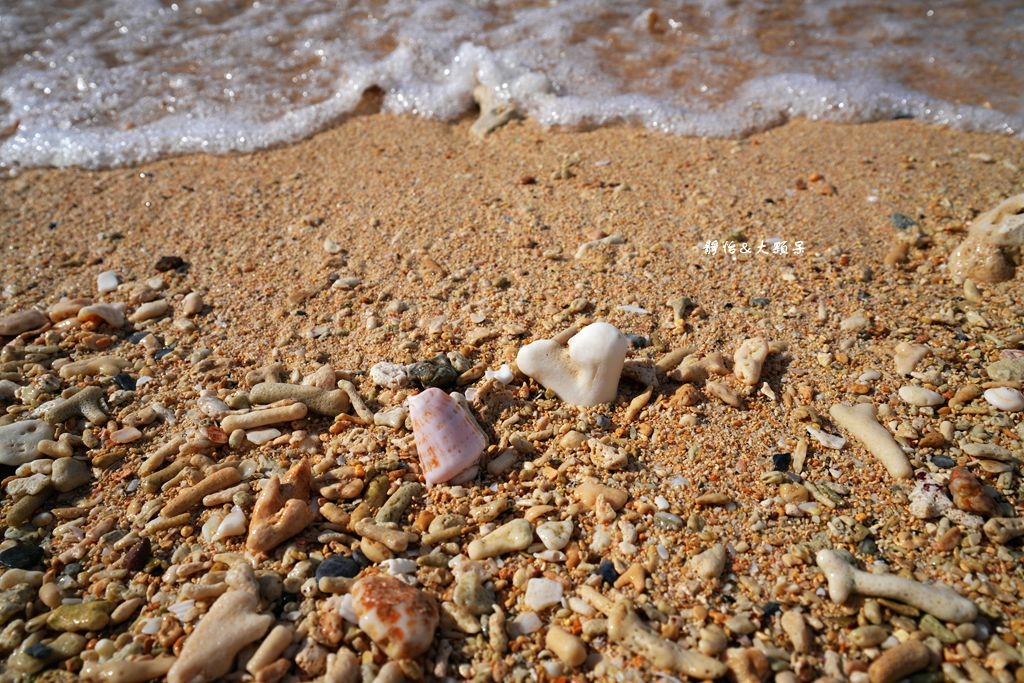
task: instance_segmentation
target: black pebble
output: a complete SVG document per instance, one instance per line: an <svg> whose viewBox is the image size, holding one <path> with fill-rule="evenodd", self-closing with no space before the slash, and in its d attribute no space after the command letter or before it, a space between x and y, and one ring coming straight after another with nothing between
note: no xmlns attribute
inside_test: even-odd
<svg viewBox="0 0 1024 683"><path fill-rule="evenodd" d="M358 548L353 551L352 555L352 559L356 561L359 564L360 568L364 568L374 564L374 563L361 552Z"/></svg>
<svg viewBox="0 0 1024 683"><path fill-rule="evenodd" d="M792 458L790 453L776 453L772 455L773 470L783 472L787 471L791 463Z"/></svg>
<svg viewBox="0 0 1024 683"><path fill-rule="evenodd" d="M626 334L627 340L631 348L636 349L645 348L650 346L651 342L649 338L641 335L633 334Z"/></svg>
<svg viewBox="0 0 1024 683"><path fill-rule="evenodd" d="M360 572L362 568L359 563L350 556L340 555L334 555L328 557L318 565L315 575L317 580L326 577L338 577L353 578Z"/></svg>
<svg viewBox="0 0 1024 683"><path fill-rule="evenodd" d="M762 624L766 624L773 616L781 612L781 606L779 602L770 601L765 604L762 609Z"/></svg>
<svg viewBox="0 0 1024 683"><path fill-rule="evenodd" d="M947 456L941 455L937 455L930 460L934 465L938 467L947 469L956 465L956 461L951 458Z"/></svg>
<svg viewBox="0 0 1024 683"><path fill-rule="evenodd" d="M157 350L153 355L154 360L159 360L170 354L174 349L174 347L167 347Z"/></svg>
<svg viewBox="0 0 1024 683"><path fill-rule="evenodd" d="M48 646L42 643L35 643L24 649L26 654L36 659L43 660L49 659L55 652Z"/></svg>
<svg viewBox="0 0 1024 683"><path fill-rule="evenodd" d="M150 333L142 331L132 333L128 338L128 341L134 344L137 344Z"/></svg>
<svg viewBox="0 0 1024 683"><path fill-rule="evenodd" d="M613 584L618 579L619 575L615 569L613 563L609 560L603 560L597 568L597 574L601 576L604 582L608 584Z"/></svg>
<svg viewBox="0 0 1024 683"><path fill-rule="evenodd" d="M29 545L16 545L1 552L0 553L0 563L8 568L29 569L39 564L43 556L43 550L37 546Z"/></svg>
<svg viewBox="0 0 1024 683"><path fill-rule="evenodd" d="M155 269L159 272L164 272L172 270L184 269L188 265L180 256L161 256L155 264Z"/></svg>
<svg viewBox="0 0 1024 683"><path fill-rule="evenodd" d="M134 391L136 388L136 380L126 373L119 373L112 378L114 383L121 389L127 391Z"/></svg>

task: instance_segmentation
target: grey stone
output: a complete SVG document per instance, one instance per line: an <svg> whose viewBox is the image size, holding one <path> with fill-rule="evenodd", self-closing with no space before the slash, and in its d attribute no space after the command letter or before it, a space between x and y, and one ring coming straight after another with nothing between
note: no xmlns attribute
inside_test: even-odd
<svg viewBox="0 0 1024 683"><path fill-rule="evenodd" d="M59 458L53 462L51 473L51 480L54 487L58 492L66 493L91 481L91 471L89 465L82 461L74 458Z"/></svg>
<svg viewBox="0 0 1024 683"><path fill-rule="evenodd" d="M0 427L0 464L16 467L34 460L38 457L38 442L53 438L53 430L47 423L41 420L24 420Z"/></svg>

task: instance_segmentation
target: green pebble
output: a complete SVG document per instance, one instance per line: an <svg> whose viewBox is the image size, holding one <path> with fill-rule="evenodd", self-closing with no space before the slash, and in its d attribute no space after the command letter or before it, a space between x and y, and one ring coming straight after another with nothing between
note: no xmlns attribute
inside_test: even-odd
<svg viewBox="0 0 1024 683"><path fill-rule="evenodd" d="M51 629L58 631L99 631L109 623L109 615L114 607L113 603L105 600L99 600L75 604L67 604L59 606L48 615L46 622Z"/></svg>

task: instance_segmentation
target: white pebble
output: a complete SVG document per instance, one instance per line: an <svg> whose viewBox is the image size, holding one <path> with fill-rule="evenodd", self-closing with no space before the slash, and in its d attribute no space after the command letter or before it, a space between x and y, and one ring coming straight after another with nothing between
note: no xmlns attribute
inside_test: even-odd
<svg viewBox="0 0 1024 683"><path fill-rule="evenodd" d="M524 602L529 609L539 612L561 603L563 592L561 583L555 580L543 578L532 578L528 583Z"/></svg>
<svg viewBox="0 0 1024 683"><path fill-rule="evenodd" d="M511 368L507 363L503 363L498 371L485 370L485 378L488 379L492 377L502 384L507 386L514 378L514 374Z"/></svg>
<svg viewBox="0 0 1024 683"><path fill-rule="evenodd" d="M941 394L923 387L914 385L904 385L898 391L900 398L908 404L919 407L924 407L941 405L945 400Z"/></svg>
<svg viewBox="0 0 1024 683"><path fill-rule="evenodd" d="M983 395L988 403L997 409L1009 412L1019 412L1024 410L1024 394L1019 390L1009 387L988 388Z"/></svg>
<svg viewBox="0 0 1024 683"><path fill-rule="evenodd" d="M417 571L418 567L414 560L406 558L395 558L385 560L380 563L390 575L395 576L403 574L413 574Z"/></svg>
<svg viewBox="0 0 1024 683"><path fill-rule="evenodd" d="M242 535L247 532L247 523L244 513L240 507L235 505L230 512L219 525L212 539L215 542L231 537Z"/></svg>
<svg viewBox="0 0 1024 683"><path fill-rule="evenodd" d="M120 283L120 279L117 273L112 270L111 270L100 273L97 277L97 288L99 293L102 294L115 291Z"/></svg>
<svg viewBox="0 0 1024 683"><path fill-rule="evenodd" d="M561 550L570 542L573 531L573 522L570 520L552 521L543 523L538 526L536 530L536 534L547 549L556 551Z"/></svg>
<svg viewBox="0 0 1024 683"><path fill-rule="evenodd" d="M110 438L114 443L123 444L130 443L137 440L142 437L142 432L134 427L125 427L110 434Z"/></svg>
<svg viewBox="0 0 1024 683"><path fill-rule="evenodd" d="M881 373L877 370L873 369L870 369L861 374L858 378L858 382L864 383L876 381L881 377Z"/></svg>
<svg viewBox="0 0 1024 683"><path fill-rule="evenodd" d="M537 631L542 627L542 623L536 612L522 612L509 625L508 631L510 637L514 638L520 635L528 635Z"/></svg>
<svg viewBox="0 0 1024 683"><path fill-rule="evenodd" d="M807 433L821 445L827 448L837 450L842 449L846 442L844 437L829 434L811 426L807 426Z"/></svg>
<svg viewBox="0 0 1024 683"><path fill-rule="evenodd" d="M247 440L256 445L261 445L270 441L280 436L282 432L274 428L267 428L248 431L246 435Z"/></svg>

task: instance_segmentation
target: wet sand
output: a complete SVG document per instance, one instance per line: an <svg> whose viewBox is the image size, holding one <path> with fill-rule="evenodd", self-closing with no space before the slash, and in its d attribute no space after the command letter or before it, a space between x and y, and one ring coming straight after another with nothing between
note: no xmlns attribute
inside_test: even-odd
<svg viewBox="0 0 1024 683"><path fill-rule="evenodd" d="M429 600L451 604L469 541L541 504L532 523L571 518L575 531L565 549L525 548L478 565L506 622L507 644L495 636L491 608L471 618L445 607L429 650L403 669L408 677L646 679L673 666L608 625L587 585L611 600L628 600L659 638L708 653L744 682L776 672L776 680L866 679L868 666L902 641L921 640L935 653L921 668L966 680L1022 680L1021 541L994 542L963 509L924 520L910 513L914 480L895 481L861 443L832 423L828 408L840 402L870 401L905 450L916 475L944 492L953 465L967 466L992 488L996 517L1017 517L1020 509L1021 414L995 410L980 397L949 403L963 386L992 387L985 367L1022 347L1020 279L968 291L951 280L944 264L972 219L1022 188L1024 145L1017 139L949 131L908 121L842 126L797 121L741 141L673 138L626 127L562 133L515 121L478 143L469 137L469 122L447 124L378 114L352 119L301 144L234 157L188 156L111 171L40 170L0 182L2 315L78 297L126 304L129 314L147 299L165 299L171 313L117 329L91 323L25 335L3 355L5 379L38 389L5 400L10 423L71 386L103 386L111 423L91 427L74 418L59 428L87 438L73 453L97 466L89 485L45 499L4 545L39 544L46 552L26 581L46 587L63 575L61 598L146 599L122 623L86 633L81 654L41 666L74 671L115 651L132 660L179 652L211 600L198 600L180 627L148 633L188 583L217 582L244 549L245 534L215 543L197 536L211 515L233 504L191 509L189 521L158 532L143 530L159 508L138 481L143 460L175 436L210 438L191 477L196 482L222 462L235 463L252 490L236 501L248 520L264 479L307 456L316 476L309 500L327 504L322 487L386 475L391 490L422 477L409 430L313 416L278 427L283 436L262 446L218 444L217 420L197 409L200 389L223 400L252 386L251 371L280 362L284 381L296 381L325 364L353 382L372 412L396 408L413 390L376 387L366 373L378 361L407 364L457 350L473 365L462 392L485 385L471 376L513 361L520 346L590 320L606 319L631 338L630 360L657 359L682 348L731 358L743 339L761 337L773 344L761 380L748 391L730 375L720 380L743 399L741 409L661 373L646 405L628 407L646 386L624 377L615 404L586 409L567 405L522 375L503 388L490 383L473 408L492 445L484 463L512 447L511 466L457 486L442 483L415 497L398 526L416 536L404 552L375 547L352 528L320 516L252 566L294 577L275 600L262 593L261 612L299 628L277 672L301 681L339 672L339 646L363 656L370 677L389 657L355 626L332 635L323 625L339 601L310 578L324 556L381 553L359 576L385 573L384 556L421 558L413 574ZM949 585L981 609L968 626L938 623L912 607L857 598L835 605L813 557L822 548L846 549L861 567ZM60 379L51 364L103 354L127 358L129 378L153 377L127 393L106 376ZM564 602L539 612L539 629L517 636L527 585L540 576L561 582ZM153 557L140 573L91 574L125 555L131 530L151 539ZM590 510L573 492L590 476L627 493L622 510ZM545 649L551 624L583 638L588 659L571 667ZM623 448L629 459L622 471L604 471L571 431ZM157 402L166 409L126 445L110 441L129 415ZM892 354L901 341L931 347L912 378L897 375ZM433 516L463 514L464 531L442 544L421 542ZM728 552L720 578L699 578L689 559L719 542ZM5 652L58 635L53 625L27 632L14 625L0 639ZM943 404L917 409L896 394L907 383L936 390ZM811 643L799 648L777 615L800 609ZM107 518L106 535L80 558L59 557ZM355 483L350 497L333 501L346 516L374 507ZM37 602L5 617L40 625L48 608ZM1010 455L971 457L960 442L995 443ZM123 280L117 291L97 295L96 276L111 269ZM825 449L805 428L848 437L840 450ZM182 298L199 291L204 310L185 319ZM479 508L502 496L509 508L490 521ZM801 473L788 461L803 438L809 447ZM865 645L853 629L869 624L881 641ZM185 264L159 273L157 261L178 256ZM192 562L194 576L167 570Z"/></svg>

